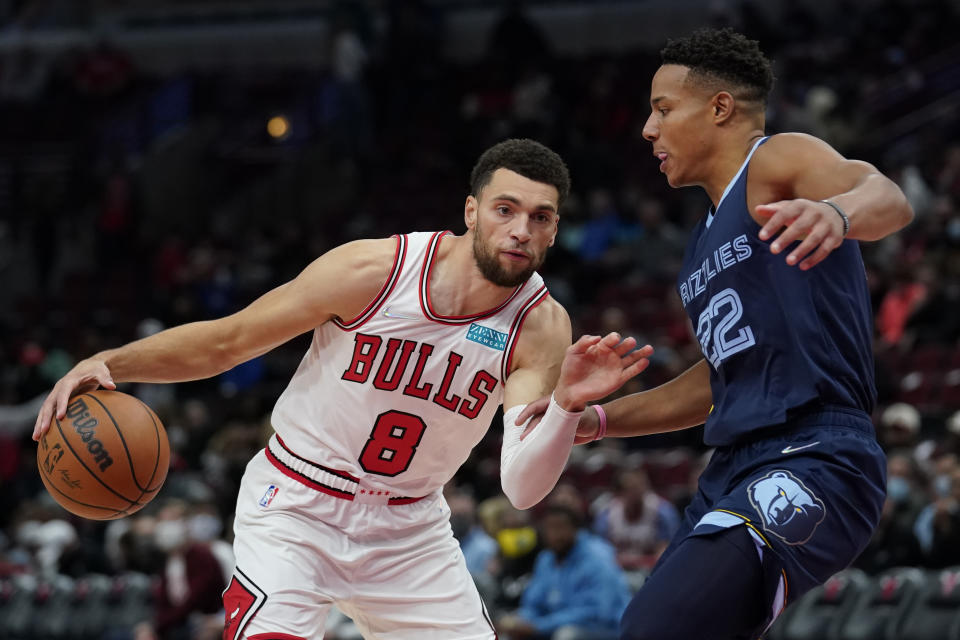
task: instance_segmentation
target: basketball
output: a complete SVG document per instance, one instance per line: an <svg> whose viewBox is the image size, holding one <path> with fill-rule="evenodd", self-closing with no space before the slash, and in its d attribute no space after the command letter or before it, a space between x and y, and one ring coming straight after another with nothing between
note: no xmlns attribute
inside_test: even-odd
<svg viewBox="0 0 960 640"><path fill-rule="evenodd" d="M115 391L96 390L76 396L70 400L64 420L53 419L49 431L39 440L37 455L38 468L46 489L59 504L72 513L89 519L104 520L120 518L138 511L156 495L166 478L169 465L169 446L165 429L153 411L134 396Z"/></svg>

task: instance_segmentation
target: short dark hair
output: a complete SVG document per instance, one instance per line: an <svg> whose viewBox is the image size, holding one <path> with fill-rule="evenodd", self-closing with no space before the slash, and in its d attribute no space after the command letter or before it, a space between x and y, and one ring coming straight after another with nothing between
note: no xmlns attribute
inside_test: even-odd
<svg viewBox="0 0 960 640"><path fill-rule="evenodd" d="M537 182L553 185L558 190L558 207L568 197L570 188L570 178L568 168L558 154L539 142L529 139L507 139L489 148L480 156L471 173L470 182L471 194L478 198L482 190L490 181L493 173L500 168L508 169Z"/></svg>
<svg viewBox="0 0 960 640"><path fill-rule="evenodd" d="M552 515L558 515L566 518L575 529L579 529L583 523L583 518L575 509L565 504L555 503L550 503L543 508L542 515L542 519Z"/></svg>
<svg viewBox="0 0 960 640"><path fill-rule="evenodd" d="M774 81L771 64L759 48L759 43L728 28L718 29L698 29L687 37L669 41L661 51L662 63L686 66L695 74L732 83L742 90L740 98L765 103Z"/></svg>

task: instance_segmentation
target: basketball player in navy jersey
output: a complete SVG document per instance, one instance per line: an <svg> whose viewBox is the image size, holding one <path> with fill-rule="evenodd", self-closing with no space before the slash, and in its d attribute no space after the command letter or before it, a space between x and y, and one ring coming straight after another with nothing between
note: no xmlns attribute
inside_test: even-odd
<svg viewBox="0 0 960 640"><path fill-rule="evenodd" d="M691 233L677 290L701 345L704 359L667 384L585 411L578 426L578 443L596 438L604 416L605 435L625 437L677 430L705 423L705 443L716 448L679 531L622 618L622 638L666 640L757 638L787 604L853 561L867 543L877 523L885 495L885 457L877 443L869 415L874 405L871 307L858 240L876 240L905 226L914 215L900 189L868 163L847 160L821 140L802 134L764 135L764 109L773 78L770 65L755 43L729 30L705 30L667 44L651 87L651 113L642 131L671 187L701 186L713 205ZM521 424L546 406L541 400L528 406L517 418Z"/></svg>

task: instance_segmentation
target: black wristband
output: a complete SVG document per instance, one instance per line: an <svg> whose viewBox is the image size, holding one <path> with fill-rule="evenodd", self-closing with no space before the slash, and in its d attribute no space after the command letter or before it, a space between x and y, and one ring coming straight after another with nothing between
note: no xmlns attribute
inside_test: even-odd
<svg viewBox="0 0 960 640"><path fill-rule="evenodd" d="M850 228L850 222L848 217L846 213L834 202L828 199L825 199L820 201L821 202L828 205L834 209L841 218L843 223L843 234L844 238L848 233Z"/></svg>

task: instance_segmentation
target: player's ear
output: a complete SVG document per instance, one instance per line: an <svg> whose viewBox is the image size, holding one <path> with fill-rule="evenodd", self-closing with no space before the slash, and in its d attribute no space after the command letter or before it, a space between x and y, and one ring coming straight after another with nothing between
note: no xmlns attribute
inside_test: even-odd
<svg viewBox="0 0 960 640"><path fill-rule="evenodd" d="M472 230L475 229L479 206L478 200L472 195L468 195L464 207L464 218L467 228Z"/></svg>
<svg viewBox="0 0 960 640"><path fill-rule="evenodd" d="M735 98L728 91L720 91L711 98L711 115L715 124L722 124L731 118L734 112L735 106Z"/></svg>

